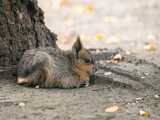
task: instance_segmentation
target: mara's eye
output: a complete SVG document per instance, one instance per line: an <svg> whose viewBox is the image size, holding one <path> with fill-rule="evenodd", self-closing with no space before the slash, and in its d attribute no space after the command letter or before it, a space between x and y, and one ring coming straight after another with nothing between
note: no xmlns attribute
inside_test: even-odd
<svg viewBox="0 0 160 120"><path fill-rule="evenodd" d="M89 59L84 59L85 63L91 63L91 60Z"/></svg>
<svg viewBox="0 0 160 120"><path fill-rule="evenodd" d="M94 64L94 62L95 64L94 59L90 58L92 59L84 59L85 63L87 63Z"/></svg>

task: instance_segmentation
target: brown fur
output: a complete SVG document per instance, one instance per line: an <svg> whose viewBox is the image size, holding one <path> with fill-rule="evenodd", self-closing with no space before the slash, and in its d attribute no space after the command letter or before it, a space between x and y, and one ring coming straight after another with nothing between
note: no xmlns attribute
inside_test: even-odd
<svg viewBox="0 0 160 120"><path fill-rule="evenodd" d="M80 40L80 38L79 37L73 46L71 51L63 51L59 49L51 48L52 47L34 49L26 51L22 57L22 58L19 63L17 73L17 82L18 84L22 84L30 86L34 86L38 85L40 87L44 87L49 88L53 87L66 88L70 88L79 87L83 85L88 85L90 78L94 71L94 61L92 56L90 52L82 46L82 44Z"/></svg>

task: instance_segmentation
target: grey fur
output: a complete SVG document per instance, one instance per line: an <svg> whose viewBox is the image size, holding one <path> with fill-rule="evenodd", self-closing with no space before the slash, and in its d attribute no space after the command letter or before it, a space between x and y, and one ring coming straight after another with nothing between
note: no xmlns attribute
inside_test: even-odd
<svg viewBox="0 0 160 120"><path fill-rule="evenodd" d="M18 65L17 76L17 83L22 84L24 84L30 86L34 86L38 85L41 87L50 88L54 87L65 88L75 88L79 87L85 83L85 81L79 80L79 76L74 72L74 64L75 56L73 52L64 52L59 49L51 48L52 47L48 47L46 48L41 48L29 50L25 52L23 56ZM21 80L22 82L20 83L19 81Z"/></svg>

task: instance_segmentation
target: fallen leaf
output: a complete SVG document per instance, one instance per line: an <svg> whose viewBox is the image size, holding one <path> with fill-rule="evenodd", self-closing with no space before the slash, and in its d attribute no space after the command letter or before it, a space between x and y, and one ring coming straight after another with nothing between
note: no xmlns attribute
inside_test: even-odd
<svg viewBox="0 0 160 120"><path fill-rule="evenodd" d="M115 105L110 107L109 107L105 109L105 112L117 112L119 109L119 107Z"/></svg>
<svg viewBox="0 0 160 120"><path fill-rule="evenodd" d="M118 54L116 54L113 58L114 61L121 61L123 57L122 56L119 52Z"/></svg>
<svg viewBox="0 0 160 120"><path fill-rule="evenodd" d="M85 11L90 13L94 11L94 7L93 4L89 3L85 5Z"/></svg>
<svg viewBox="0 0 160 120"><path fill-rule="evenodd" d="M111 63L116 64L120 62L123 58L121 54L119 53L117 54L110 60L106 60L107 63Z"/></svg>
<svg viewBox="0 0 160 120"><path fill-rule="evenodd" d="M149 117L150 115L150 113L142 110L140 110L139 113L140 116Z"/></svg>
<svg viewBox="0 0 160 120"><path fill-rule="evenodd" d="M103 40L105 37L106 36L102 33L96 33L96 39L99 40Z"/></svg>
<svg viewBox="0 0 160 120"><path fill-rule="evenodd" d="M70 2L70 0L60 0L59 6L62 7L68 5Z"/></svg>
<svg viewBox="0 0 160 120"><path fill-rule="evenodd" d="M146 50L150 52L155 52L157 49L157 45L155 43L151 42L152 43L148 43L144 48Z"/></svg>

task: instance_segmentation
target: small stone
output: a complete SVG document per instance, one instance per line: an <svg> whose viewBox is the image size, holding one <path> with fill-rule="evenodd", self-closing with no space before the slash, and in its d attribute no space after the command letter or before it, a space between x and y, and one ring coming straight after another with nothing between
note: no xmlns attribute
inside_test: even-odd
<svg viewBox="0 0 160 120"><path fill-rule="evenodd" d="M24 107L25 105L25 103L21 102L19 104L20 107Z"/></svg>
<svg viewBox="0 0 160 120"><path fill-rule="evenodd" d="M144 99L140 97L138 97L137 96L136 101L140 101Z"/></svg>
<svg viewBox="0 0 160 120"><path fill-rule="evenodd" d="M157 99L159 99L160 97L160 95L156 94L154 97Z"/></svg>
<svg viewBox="0 0 160 120"><path fill-rule="evenodd" d="M119 107L115 105L110 107L109 107L105 109L105 112L110 112L108 113L117 112L119 109Z"/></svg>
<svg viewBox="0 0 160 120"><path fill-rule="evenodd" d="M107 76L111 75L113 73L111 72L105 72L104 75Z"/></svg>
<svg viewBox="0 0 160 120"><path fill-rule="evenodd" d="M40 88L39 85L36 85L35 88L38 89Z"/></svg>
<svg viewBox="0 0 160 120"><path fill-rule="evenodd" d="M150 73L145 73L146 76L150 75L148 74Z"/></svg>
<svg viewBox="0 0 160 120"><path fill-rule="evenodd" d="M144 79L146 77L142 76L141 79Z"/></svg>

